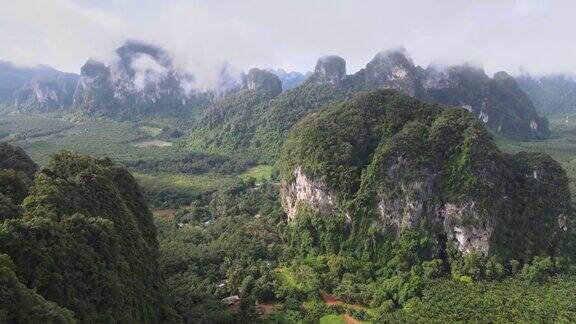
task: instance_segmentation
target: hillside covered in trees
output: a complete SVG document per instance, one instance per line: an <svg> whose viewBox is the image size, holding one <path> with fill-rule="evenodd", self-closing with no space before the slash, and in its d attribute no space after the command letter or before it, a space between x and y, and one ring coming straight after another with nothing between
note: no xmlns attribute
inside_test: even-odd
<svg viewBox="0 0 576 324"><path fill-rule="evenodd" d="M574 77L569 75L560 75L535 76L527 75L522 75L516 78L518 85L528 96L532 101L539 114L543 116L558 117L572 117L576 112L576 81Z"/></svg>
<svg viewBox="0 0 576 324"><path fill-rule="evenodd" d="M0 321L21 323L40 322L68 323L77 322L135 322L146 323L179 322L179 317L169 304L158 266L158 244L152 216L133 177L122 167L116 165L108 159L99 159L63 152L54 155L47 166L38 171L36 166L21 149L2 143L0 147L0 274L1 291L0 306Z"/></svg>
<svg viewBox="0 0 576 324"><path fill-rule="evenodd" d="M444 68L415 66L404 51L388 51L379 53L361 70L354 74L346 75L346 60L336 56L328 56L318 59L315 71L304 83L281 94L261 95L262 88L266 88L265 81L273 83L276 78L272 73L257 86L231 95L205 109L194 124L188 137L190 146L197 149L229 153L240 152L257 156L263 161L270 163L278 158L284 138L293 125L306 116L318 111L328 103L351 98L360 93L377 89L394 89L423 100L450 106L463 107L480 120L497 135L513 139L526 139L545 138L549 136L548 121L538 116L530 99L518 87L514 79L504 72L497 73L491 78L480 68L466 65Z"/></svg>
<svg viewBox="0 0 576 324"><path fill-rule="evenodd" d="M484 125L462 108L447 108L423 102L391 89L364 94L347 101L330 104L299 122L288 134L279 163L279 178L261 185L246 180L218 190L179 210L173 218L159 218L162 264L179 311L188 323L200 318L205 322L327 322L347 319L377 322L508 321L522 320L549 321L576 319L576 310L565 298L574 293L575 256L574 214L566 173L558 163L545 154L535 153L504 154ZM222 306L218 300L237 295L241 300L233 307ZM274 309L259 316L257 310Z"/></svg>

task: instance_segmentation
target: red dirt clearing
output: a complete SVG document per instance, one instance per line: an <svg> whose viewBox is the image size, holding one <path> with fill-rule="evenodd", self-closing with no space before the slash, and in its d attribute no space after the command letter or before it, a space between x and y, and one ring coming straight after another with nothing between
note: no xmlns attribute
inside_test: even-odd
<svg viewBox="0 0 576 324"><path fill-rule="evenodd" d="M334 296L331 294L324 294L323 297L324 303L329 306L332 305L340 305L357 310L366 310L367 308L361 305L357 304L349 304L339 300Z"/></svg>
<svg viewBox="0 0 576 324"><path fill-rule="evenodd" d="M362 322L358 320L347 314L344 314L344 319L346 324L361 324Z"/></svg>

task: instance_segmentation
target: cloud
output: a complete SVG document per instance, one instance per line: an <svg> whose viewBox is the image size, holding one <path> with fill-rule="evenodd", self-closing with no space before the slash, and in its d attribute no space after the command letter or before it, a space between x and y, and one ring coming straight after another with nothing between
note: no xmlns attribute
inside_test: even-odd
<svg viewBox="0 0 576 324"><path fill-rule="evenodd" d="M147 84L153 84L157 83L165 77L166 77L169 72L167 68L159 64L154 58L149 55L145 54L138 54L132 59L131 66L135 73L134 78L134 87L139 91L143 91Z"/></svg>
<svg viewBox="0 0 576 324"><path fill-rule="evenodd" d="M569 0L443 0L315 0L272 1L268 0L168 0L164 1L146 0L50 0L0 0L3 13L0 22L0 58L27 63L44 63L76 73L88 57L109 54L125 39L133 38L159 44L173 54L177 65L195 73L197 84L209 84L215 81L225 61L244 70L253 67L279 67L289 70L311 71L317 58L327 54L336 54L346 58L350 73L362 67L379 51L400 46L406 48L416 64L426 65L432 62L447 64L470 62L483 65L489 74L503 69L513 73L521 68L536 73L567 72L576 74L576 44L570 40L576 25L573 15L576 10L576 2Z"/></svg>
<svg viewBox="0 0 576 324"><path fill-rule="evenodd" d="M120 43L126 36L127 25L123 20L113 13L96 8L84 8L71 0L24 0L20 1L0 0L1 4L2 18L0 22L0 59L8 60L18 64L32 65L41 63L48 64L60 69L78 73L80 67L90 57L103 57L109 54L110 47Z"/></svg>

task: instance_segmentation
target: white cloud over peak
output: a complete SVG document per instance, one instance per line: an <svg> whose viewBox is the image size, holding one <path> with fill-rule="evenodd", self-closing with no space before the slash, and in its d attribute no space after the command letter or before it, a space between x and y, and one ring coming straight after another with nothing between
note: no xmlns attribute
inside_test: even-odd
<svg viewBox="0 0 576 324"><path fill-rule="evenodd" d="M433 61L448 64L470 62L483 65L488 72L504 70L514 73L521 68L536 73L567 72L576 74L576 44L571 39L576 26L576 1L568 0L364 0L301 0L283 1L261 0L165 0L0 0L2 15L0 22L0 58L26 64L42 63L76 73L88 57L100 57L110 53L126 39L144 40L162 46L174 55L176 64L194 72L202 83L213 81L224 61L245 69L252 67L280 67L289 70L312 70L317 57L328 54L336 54L346 58L350 72L359 69L379 50L401 46L407 49L416 64L426 65Z"/></svg>

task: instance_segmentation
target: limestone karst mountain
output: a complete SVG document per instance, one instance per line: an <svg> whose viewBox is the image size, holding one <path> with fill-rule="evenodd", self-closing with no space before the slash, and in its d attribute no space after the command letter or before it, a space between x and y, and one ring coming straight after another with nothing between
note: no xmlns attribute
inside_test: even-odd
<svg viewBox="0 0 576 324"><path fill-rule="evenodd" d="M289 90L298 86L304 82L313 72L300 73L295 71L287 72L283 69L265 69L269 72L271 72L277 76L281 80L283 89L284 91Z"/></svg>
<svg viewBox="0 0 576 324"><path fill-rule="evenodd" d="M227 100L227 109L224 114L221 109L206 109L192 129L188 142L192 147L214 151L223 150L228 153L248 153L258 157L267 162L272 162L278 158L283 139L292 126L302 118L319 110L328 103L350 98L359 93L379 89L390 89L397 90L426 101L466 109L496 134L513 139L537 139L549 136L547 120L538 116L530 100L517 86L513 78L503 72L496 73L491 79L481 68L466 65L443 68L429 67L425 69L414 65L403 50L378 53L362 70L350 75L346 74L346 63L344 59L334 55L321 57L316 64L315 72L298 87L285 91L272 99L264 97L251 101L246 100L248 94L244 92L232 95Z"/></svg>
<svg viewBox="0 0 576 324"><path fill-rule="evenodd" d="M0 108L5 107L1 110L13 110L25 112L40 113L49 113L66 111L71 104L78 79L78 75L61 72L49 67L44 66L32 67L34 68L17 66L6 62L0 62Z"/></svg>
<svg viewBox="0 0 576 324"><path fill-rule="evenodd" d="M539 76L534 76L527 74L516 77L516 81L521 89L526 93L533 103L538 113L543 116L558 117L568 117L576 114L576 80L574 76L558 74Z"/></svg>
<svg viewBox="0 0 576 324"><path fill-rule="evenodd" d="M491 78L481 68L468 65L441 67L430 66L426 68L414 65L404 50L392 50L379 53L367 64L365 68L350 76L343 86L356 90L393 89L399 90L420 99L445 105L462 107L468 110L496 133L508 138L517 139L524 139L545 138L549 136L548 122L536 113L534 106L528 97L518 86L513 78L504 72L498 72Z"/></svg>
<svg viewBox="0 0 576 324"><path fill-rule="evenodd" d="M390 90L380 90L356 97L352 100L328 106L319 112L303 119L291 132L285 143L281 161L281 198L284 209L293 222L304 216L313 218L314 227L324 229L314 241L321 249L324 239L340 237L339 248L372 253L387 259L387 246L406 233L419 233L431 243L424 255L443 255L442 249L495 257L501 260L528 260L539 254L560 255L567 252L572 244L574 215L566 173L559 164L547 155L538 153L520 153L512 156L501 153L481 122L461 108L445 108L424 102Z"/></svg>
<svg viewBox="0 0 576 324"><path fill-rule="evenodd" d="M83 116L93 116L132 119L144 118L148 116L184 116L192 111L196 107L204 105L211 100L210 96L186 88L195 81L193 76L176 68L170 55L159 47L134 41L129 41L116 50L116 60L107 64L90 60L81 68L81 76L74 97L73 112Z"/></svg>

